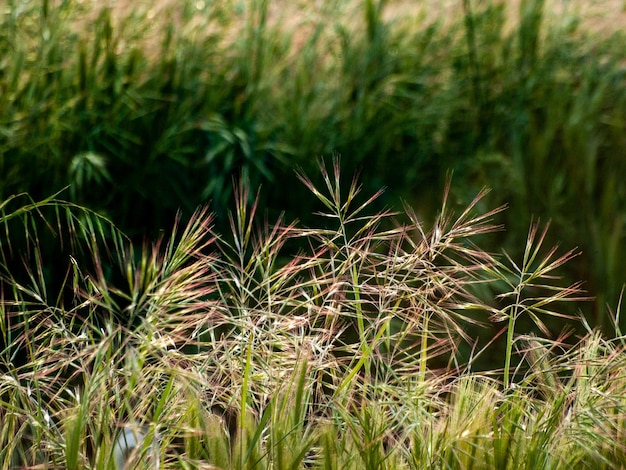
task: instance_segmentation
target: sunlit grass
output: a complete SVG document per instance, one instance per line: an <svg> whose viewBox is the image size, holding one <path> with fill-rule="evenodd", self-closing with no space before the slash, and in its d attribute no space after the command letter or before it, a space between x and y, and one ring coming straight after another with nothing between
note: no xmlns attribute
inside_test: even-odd
<svg viewBox="0 0 626 470"><path fill-rule="evenodd" d="M458 215L453 214L446 197L434 226L427 230L414 214L372 213L371 202L380 195L362 196L358 181L343 185L337 162L330 170L322 166L322 186L316 186L305 174L299 176L319 203L319 227L261 220L242 187L231 215L231 233L214 233L211 214L204 209L163 239L138 250L103 218L57 199L6 207L1 218L7 243L19 235L20 226L35 241L39 230L64 230L74 220L82 223L69 231L90 257L70 258L71 272L57 294L42 284L45 261L33 265L25 282L11 276L11 267L3 265L2 338L0 389L0 467L5 468L113 468L120 434L137 428L145 437L131 457L142 468L195 468L478 468L618 468L626 455L622 440L626 430L623 337L607 340L594 330L576 341L527 335L515 329L517 316L529 315L540 324L546 315L559 315L559 303L578 295L576 286L559 288L558 269L572 254L541 248L545 233L532 226L524 259L519 261L480 249L480 236L500 228L490 221L501 209L482 214L475 209L484 194ZM476 345L466 326L501 321L508 327L506 357L493 358L501 367L480 373L470 371L475 356L491 353L487 347L466 360L458 351L462 344ZM487 283L506 288L499 295L509 303L476 298L473 287ZM42 228L31 223L50 205L59 219ZM295 258L284 251L292 238L307 242ZM101 270L100 256L112 258L118 275ZM397 228L389 229L384 221L393 217ZM3 242L4 259L11 259L8 245ZM36 253L36 242L27 247Z"/></svg>

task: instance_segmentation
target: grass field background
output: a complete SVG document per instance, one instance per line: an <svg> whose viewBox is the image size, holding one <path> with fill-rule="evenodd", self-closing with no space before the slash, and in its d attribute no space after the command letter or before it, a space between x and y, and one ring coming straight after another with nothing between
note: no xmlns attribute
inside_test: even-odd
<svg viewBox="0 0 626 470"><path fill-rule="evenodd" d="M162 465L169 468L619 468L624 458L623 348L621 294L625 280L626 118L625 4L620 1L334 1L320 2L246 1L108 2L36 0L3 3L0 30L0 266L1 304L0 461L3 468L111 468L116 440L124 426L139 426L148 433L138 459L157 449Z"/></svg>

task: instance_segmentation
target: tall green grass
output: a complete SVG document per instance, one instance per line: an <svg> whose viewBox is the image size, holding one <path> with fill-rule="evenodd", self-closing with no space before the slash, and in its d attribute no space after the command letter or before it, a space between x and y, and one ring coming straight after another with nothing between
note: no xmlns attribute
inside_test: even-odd
<svg viewBox="0 0 626 470"><path fill-rule="evenodd" d="M304 173L299 176L320 205L320 225L306 228L293 224L263 222L243 187L235 192L238 201L230 213L231 232L215 233L211 214L202 209L166 237L138 250L102 217L57 199L4 210L2 220L7 241L15 235L13 222L21 220L34 241L39 227L28 223L49 205L62 217L46 231L81 219L81 231L69 231L85 239L94 263L83 265L70 257L72 269L62 288L73 294L62 304L46 288L39 264L32 267L30 280L20 283L4 265L2 311L12 324L3 323L0 386L0 466L4 468L113 468L116 438L128 426L141 426L147 437L135 456L139 468L152 468L148 456L156 452L163 468L562 468L569 467L618 468L624 460L624 339L619 335L610 341L594 330L573 342L529 335L515 329L515 319L523 313L539 321L560 312L559 303L577 296L577 286L560 288L553 278L570 255L541 248L546 233L532 227L523 261L491 254L480 248L481 237L499 228L491 223L500 210L479 213L482 194L465 210L455 216L445 197L440 214L431 230L423 226L412 211L401 214L371 211L371 202L381 195L362 196L356 180L343 192L338 162L331 169L322 168L322 186L314 185ZM472 372L474 361L490 349L476 347L468 362L459 353L460 344L477 345L464 329L477 319L504 324L509 348L494 371ZM511 305L499 308L474 297L472 285L505 286L501 294ZM97 259L108 252L122 278L106 275ZM288 244L293 237L305 242L299 255L290 258ZM383 221L393 217L399 222L390 230Z"/></svg>
<svg viewBox="0 0 626 470"><path fill-rule="evenodd" d="M544 0L523 0L517 12L505 1L458 0L458 20L444 18L418 4L401 16L392 14L399 2L376 0L307 3L249 0L239 2L189 1L128 6L119 0L108 7L71 0L33 0L7 3L0 30L0 169L3 176L0 193L3 198L25 191L40 200L68 186L65 197L110 217L134 239L170 228L179 209L187 220L198 205L211 201L219 226L228 230L226 208L234 199L230 182L241 174L251 189L265 184L261 204L275 216L284 210L290 219L312 215L314 200L290 183L295 166L313 172L317 156L340 153L345 169L362 168L366 189L390 188L376 206L401 208L400 199L409 200L420 214L432 221L448 170L455 170L455 200L467 205L482 185L494 188L484 205L511 204L500 220L509 230L493 238L494 251L502 247L521 257L530 220L552 220L548 242L579 246L583 254L564 268L570 281L581 279L596 300L583 307L590 321L610 331L606 305L615 308L626 274L621 262L624 237L624 121L626 101L623 34L593 34L573 11L556 17Z"/></svg>

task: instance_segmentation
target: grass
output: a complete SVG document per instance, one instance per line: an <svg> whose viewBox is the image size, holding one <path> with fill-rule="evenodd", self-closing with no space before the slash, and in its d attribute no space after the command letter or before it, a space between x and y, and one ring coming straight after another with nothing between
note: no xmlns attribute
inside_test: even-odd
<svg viewBox="0 0 626 470"><path fill-rule="evenodd" d="M448 170L455 170L455 192L451 199L467 206L482 185L495 190L482 201L485 208L510 203L510 210L499 215L508 230L495 236L489 247L522 257L526 234L532 220L552 220L547 242L579 246L583 254L563 268L570 281L583 280L596 301L583 306L589 322L611 332L607 306L615 306L626 276L623 264L624 228L624 121L626 101L620 2L611 2L614 13L609 24L600 23L597 7L582 3L536 0L504 1L406 2L387 0L291 2L276 0L151 2L113 2L106 7L75 0L34 0L7 4L0 31L0 159L2 199L24 192L39 200L68 187L63 197L108 216L135 241L170 229L179 210L187 221L197 206L210 203L220 229L228 230L227 208L233 204L232 179L241 175L252 195L264 184L261 205L276 215L285 210L289 221L314 213L314 201L291 183L294 167L314 173L316 156L339 153L348 172L361 167L368 192L386 186L390 189L375 204L401 209L400 199L409 200L424 219L433 219Z"/></svg>
<svg viewBox="0 0 626 470"><path fill-rule="evenodd" d="M298 176L319 203L319 226L261 221L244 185L237 190L229 234L212 230L213 216L204 208L164 238L138 249L102 216L57 199L3 205L4 259L11 259L8 241L26 232L32 242L22 256L36 256L39 230L73 234L76 256L65 258L70 271L57 292L46 286L42 270L46 260L29 265L31 275L22 283L3 262L2 339L0 390L0 468L113 468L115 439L128 426L142 426L148 437L139 450L139 468L150 468L143 457L156 449L163 468L498 468L620 468L624 459L625 406L624 339L618 329L613 340L590 328L583 337L553 339L518 332L515 321L524 314L541 324L550 315L560 315L560 302L579 298L579 285L563 287L557 273L573 254L543 247L547 231L532 225L522 261L481 250L480 238L499 228L491 222L502 209L479 213L483 192L459 215L452 214L446 192L438 219L428 231L409 208L404 214L371 211L378 194L362 196L358 181L343 185L337 161L331 169L321 166L321 186L302 173ZM501 366L480 373L473 370L479 357L493 352L466 333L478 323L503 325L507 340L506 354L496 359ZM474 292L485 284L500 290L499 298L480 300ZM51 207L57 218L42 227L34 223ZM296 257L288 255L293 238L305 246ZM116 272L106 272L100 259L108 256ZM460 351L464 344L474 351L466 361Z"/></svg>
<svg viewBox="0 0 626 470"><path fill-rule="evenodd" d="M165 467L486 468L621 467L623 459L623 319L619 308L626 272L621 260L624 243L624 35L591 28L565 4L557 16L543 0L456 2L457 19L440 16L432 8L372 0L359 2L197 1L152 4L113 2L109 8L72 0L8 2L0 22L0 136L1 300L0 467L107 468L113 466L116 437L128 426L148 430L140 454L156 448ZM338 165L312 177L316 156L341 152L343 168L362 167L363 199L358 183L341 183ZM456 170L441 207L439 195L449 169ZM304 186L294 185L292 169L299 167ZM582 303L581 280L595 301ZM559 241L575 250L550 249ZM495 190L474 196L483 185Z"/></svg>

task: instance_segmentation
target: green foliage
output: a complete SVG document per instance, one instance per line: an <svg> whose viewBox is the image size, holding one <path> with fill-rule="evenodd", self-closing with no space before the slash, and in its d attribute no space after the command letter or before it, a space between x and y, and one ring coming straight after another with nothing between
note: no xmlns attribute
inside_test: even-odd
<svg viewBox="0 0 626 470"><path fill-rule="evenodd" d="M124 429L141 429L146 437L130 458L137 468L153 468L156 460L165 468L365 468L369 469L424 468L617 468L626 456L626 388L623 337L608 340L592 329L575 344L519 333L514 322L524 313L540 324L545 316L559 314L558 305L576 292L576 287L560 288L552 275L572 256L541 248L547 234L532 226L522 262L486 253L475 242L498 227L489 222L499 211L477 214L483 193L458 216L454 216L446 200L432 229L426 231L410 209L405 215L371 212L371 203L379 194L362 200L356 180L343 192L338 161L330 171L322 166L323 187L316 187L305 174L299 176L324 209L321 228L302 228L293 224L260 225L244 188L237 189L230 234L215 233L207 210L201 210L169 236L139 250L97 214L61 200L27 201L9 211L12 200L2 204L2 348L0 352L0 467L113 469L116 439ZM30 241L23 256L37 252L38 231L51 229L33 224L52 206L51 225L73 237L71 271L60 288L69 297L51 295L41 271L47 262L44 256L24 281L17 280L7 263L16 238L25 230ZM508 320L506 369L472 373L474 358L491 350L482 349L464 363L459 344L476 342L464 332L478 317L484 322ZM475 285L492 284L510 304L496 308L472 295ZM97 259L106 252L122 277L105 276ZM290 258L285 251L293 238L307 241L299 255ZM511 354L518 359L514 374L509 370ZM90 257L72 256L82 246ZM391 216L402 224L386 229Z"/></svg>
<svg viewBox="0 0 626 470"><path fill-rule="evenodd" d="M456 170L454 200L468 205L480 186L496 190L482 201L483 208L509 204L511 209L498 217L509 229L492 238L491 252L504 248L514 257L522 258L527 229L533 220L552 220L547 242L579 246L582 255L564 267L565 285L581 279L596 301L582 306L589 321L607 331L612 327L605 305L615 306L626 278L623 249L625 236L624 137L626 102L623 34L595 34L572 11L557 15L544 0L522 0L517 11L507 1L458 0L458 20L431 13L424 1L408 8L393 0L294 2L255 0L228 2L186 0L128 7L121 0L108 6L71 0L34 0L7 3L0 30L0 199L24 192L40 200L69 186L66 197L107 216L134 240L171 229L178 214L186 222L199 205L210 202L218 227L228 231L227 209L235 198L231 180L241 179L251 203L258 187L266 185L258 204L273 216L285 210L288 221L300 217L312 225L315 201L306 191L291 184L293 167L311 173L318 155L342 154L344 168L362 168L362 181L369 192L386 185L390 190L373 204L400 209L400 197L417 206L421 217L434 219L438 194L448 170ZM554 322L546 325L553 332L561 326Z"/></svg>

